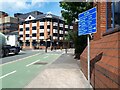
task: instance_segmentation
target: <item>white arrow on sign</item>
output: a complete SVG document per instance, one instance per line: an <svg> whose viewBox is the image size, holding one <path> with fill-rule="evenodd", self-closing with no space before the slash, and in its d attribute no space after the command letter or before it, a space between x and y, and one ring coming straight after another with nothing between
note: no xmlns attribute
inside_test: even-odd
<svg viewBox="0 0 120 90"><path fill-rule="evenodd" d="M95 29L96 29L96 27L92 28Z"/></svg>

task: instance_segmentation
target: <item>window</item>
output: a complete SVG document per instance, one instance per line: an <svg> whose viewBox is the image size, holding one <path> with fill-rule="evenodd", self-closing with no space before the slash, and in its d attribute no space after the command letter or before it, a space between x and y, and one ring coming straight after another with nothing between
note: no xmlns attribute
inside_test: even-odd
<svg viewBox="0 0 120 90"><path fill-rule="evenodd" d="M23 37L23 35L20 35L20 37Z"/></svg>
<svg viewBox="0 0 120 90"><path fill-rule="evenodd" d="M31 19L31 17L28 18Z"/></svg>
<svg viewBox="0 0 120 90"><path fill-rule="evenodd" d="M20 31L23 31L23 28L20 28Z"/></svg>
<svg viewBox="0 0 120 90"><path fill-rule="evenodd" d="M58 20L57 19L53 19L52 22L58 22Z"/></svg>
<svg viewBox="0 0 120 90"><path fill-rule="evenodd" d="M51 19L49 18L47 18L47 21L51 21Z"/></svg>
<svg viewBox="0 0 120 90"><path fill-rule="evenodd" d="M33 19L32 23L36 23L35 19L34 21Z"/></svg>
<svg viewBox="0 0 120 90"><path fill-rule="evenodd" d="M33 36L31 37L36 37L36 33L35 33L31 35Z"/></svg>
<svg viewBox="0 0 120 90"><path fill-rule="evenodd" d="M40 41L40 46L45 46L45 42L44 41Z"/></svg>
<svg viewBox="0 0 120 90"><path fill-rule="evenodd" d="M23 25L23 22L18 23L21 25Z"/></svg>
<svg viewBox="0 0 120 90"><path fill-rule="evenodd" d="M41 19L40 22L45 22L45 19Z"/></svg>
<svg viewBox="0 0 120 90"><path fill-rule="evenodd" d="M108 6L107 11L107 15L106 13L107 19L106 17L107 22L105 23L107 23L107 27L106 30L109 30L109 28L113 28L113 29L118 26L120 26L120 16L119 18L120 14L120 1L118 2L111 2L113 3L109 2L107 4L107 8ZM110 7L112 8L109 8Z"/></svg>
<svg viewBox="0 0 120 90"><path fill-rule="evenodd" d="M26 37L29 37L29 34L26 34Z"/></svg>
<svg viewBox="0 0 120 90"><path fill-rule="evenodd" d="M120 25L120 1L116 2L114 2L115 6L114 4L115 10L114 12L115 16L114 14L115 21L115 25Z"/></svg>
<svg viewBox="0 0 120 90"><path fill-rule="evenodd" d="M44 29L44 26L40 26L40 29Z"/></svg>
<svg viewBox="0 0 120 90"><path fill-rule="evenodd" d="M50 29L50 25L49 26L48 24L47 29Z"/></svg>
<svg viewBox="0 0 120 90"><path fill-rule="evenodd" d="M37 44L36 40L33 40L32 44L33 46L37 46Z"/></svg>
<svg viewBox="0 0 120 90"><path fill-rule="evenodd" d="M31 30L36 30L36 26L35 26L31 28L33 29Z"/></svg>
<svg viewBox="0 0 120 90"><path fill-rule="evenodd" d="M57 36L58 34L57 33L53 33L53 36Z"/></svg>
<svg viewBox="0 0 120 90"><path fill-rule="evenodd" d="M58 27L57 26L53 26L53 29L58 29Z"/></svg>
<svg viewBox="0 0 120 90"><path fill-rule="evenodd" d="M28 28L27 26L26 31L29 31L29 27Z"/></svg>
<svg viewBox="0 0 120 90"><path fill-rule="evenodd" d="M44 33L40 33L40 36L44 36Z"/></svg>
<svg viewBox="0 0 120 90"><path fill-rule="evenodd" d="M63 27L59 27L59 30L63 30Z"/></svg>
<svg viewBox="0 0 120 90"><path fill-rule="evenodd" d="M63 34L59 34L59 37L63 37Z"/></svg>
<svg viewBox="0 0 120 90"><path fill-rule="evenodd" d="M29 21L24 22L27 24L29 24Z"/></svg>
<svg viewBox="0 0 120 90"><path fill-rule="evenodd" d="M25 40L27 41L25 42L26 46L30 46L30 44L29 40Z"/></svg>

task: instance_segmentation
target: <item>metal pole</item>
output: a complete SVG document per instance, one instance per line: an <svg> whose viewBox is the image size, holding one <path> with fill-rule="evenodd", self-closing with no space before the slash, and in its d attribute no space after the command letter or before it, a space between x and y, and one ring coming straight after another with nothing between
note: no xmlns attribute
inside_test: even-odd
<svg viewBox="0 0 120 90"><path fill-rule="evenodd" d="M88 82L90 85L90 44L89 35L87 35L88 48Z"/></svg>

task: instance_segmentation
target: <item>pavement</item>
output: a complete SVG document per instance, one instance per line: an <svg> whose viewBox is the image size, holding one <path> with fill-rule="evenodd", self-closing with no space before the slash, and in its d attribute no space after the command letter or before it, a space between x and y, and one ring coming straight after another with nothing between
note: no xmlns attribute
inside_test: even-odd
<svg viewBox="0 0 120 90"><path fill-rule="evenodd" d="M67 55L64 51L64 54L63 54L56 60L51 64L47 66L44 70L37 75L25 88L89 88L93 89L92 88L91 84L90 86L84 75L80 69L79 65L80 65L77 60L73 59L73 50L71 49L69 49Z"/></svg>

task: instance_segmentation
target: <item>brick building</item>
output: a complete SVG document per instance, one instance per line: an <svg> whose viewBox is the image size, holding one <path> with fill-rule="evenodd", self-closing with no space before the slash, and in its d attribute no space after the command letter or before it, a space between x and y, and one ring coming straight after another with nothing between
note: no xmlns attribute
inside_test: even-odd
<svg viewBox="0 0 120 90"><path fill-rule="evenodd" d="M21 42L21 46L22 44L23 48L27 48L31 49L36 47L37 48L45 48L46 44L49 47L57 47L59 48L60 46L63 47L64 40L64 36L68 33L68 30L72 30L74 26L65 24L65 22L61 17L54 15L50 13L46 14L44 14L38 11L34 11L34 12L27 13L25 14L21 14L19 13L15 14L15 17L19 18L19 30L18 30Z"/></svg>
<svg viewBox="0 0 120 90"><path fill-rule="evenodd" d="M8 34L15 31L18 31L18 19L17 18L8 16L8 14L2 11L0 11L0 32L5 33L3 34Z"/></svg>
<svg viewBox="0 0 120 90"><path fill-rule="evenodd" d="M107 88L108 90L111 89L116 89L118 90L120 87L120 25L119 20L120 20L118 15L120 14L120 2L97 2L93 4L97 7L97 33L94 34L94 37L92 41L91 39L90 46L90 82L93 87L93 88L97 89L102 88L102 89ZM85 76L87 77L87 46L86 48L82 54L81 53L80 58L81 68Z"/></svg>

